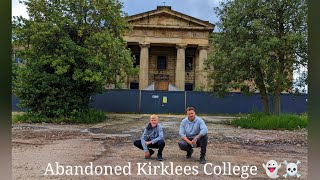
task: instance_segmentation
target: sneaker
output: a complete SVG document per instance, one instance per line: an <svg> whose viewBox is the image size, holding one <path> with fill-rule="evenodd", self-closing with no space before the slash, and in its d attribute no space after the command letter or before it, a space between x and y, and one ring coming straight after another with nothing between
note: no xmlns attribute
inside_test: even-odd
<svg viewBox="0 0 320 180"><path fill-rule="evenodd" d="M148 150L150 151L145 152L145 159L147 159L151 158L151 157L154 153L155 152L151 149Z"/></svg>
<svg viewBox="0 0 320 180"><path fill-rule="evenodd" d="M206 164L206 161L204 157L200 157L200 164Z"/></svg>
<svg viewBox="0 0 320 180"><path fill-rule="evenodd" d="M157 155L158 161L163 161L163 159L162 155L157 154L159 155Z"/></svg>
<svg viewBox="0 0 320 180"><path fill-rule="evenodd" d="M150 158L154 153L155 152L151 149L149 149L150 154Z"/></svg>
<svg viewBox="0 0 320 180"><path fill-rule="evenodd" d="M186 158L191 158L191 156L194 150L192 149L191 149L188 151L187 152Z"/></svg>

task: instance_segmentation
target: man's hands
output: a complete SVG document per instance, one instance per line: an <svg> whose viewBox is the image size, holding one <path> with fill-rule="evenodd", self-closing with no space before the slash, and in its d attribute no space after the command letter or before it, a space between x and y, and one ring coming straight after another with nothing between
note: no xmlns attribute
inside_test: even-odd
<svg viewBox="0 0 320 180"><path fill-rule="evenodd" d="M200 136L200 134L199 134L193 138L192 142L196 143L198 139Z"/></svg>
<svg viewBox="0 0 320 180"><path fill-rule="evenodd" d="M191 142L187 137L184 137L183 140L185 141L190 145L194 147L195 145L196 147L196 143L198 139L198 137L199 139L201 135L199 134L193 138Z"/></svg>
<svg viewBox="0 0 320 180"><path fill-rule="evenodd" d="M150 141L145 141L146 146L147 145L152 144L152 142Z"/></svg>
<svg viewBox="0 0 320 180"><path fill-rule="evenodd" d="M184 139L183 140L189 144L189 145L194 146L196 144L196 140L194 143L194 141L190 141L186 136L182 138Z"/></svg>
<svg viewBox="0 0 320 180"><path fill-rule="evenodd" d="M145 153L145 158L149 158L150 156L150 152L148 151L146 152Z"/></svg>
<svg viewBox="0 0 320 180"><path fill-rule="evenodd" d="M192 140L190 145L193 147L196 147L196 141L194 141Z"/></svg>

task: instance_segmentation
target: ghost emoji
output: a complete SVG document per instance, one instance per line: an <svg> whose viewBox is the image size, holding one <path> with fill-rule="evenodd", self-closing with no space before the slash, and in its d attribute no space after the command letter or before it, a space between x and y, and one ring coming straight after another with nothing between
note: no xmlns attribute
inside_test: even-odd
<svg viewBox="0 0 320 180"><path fill-rule="evenodd" d="M283 163L284 164L286 165L286 174L282 175L286 178L288 176L296 176L298 178L302 175L298 174L298 164L302 163L298 160L297 163L287 163L286 159Z"/></svg>
<svg viewBox="0 0 320 180"><path fill-rule="evenodd" d="M269 160L266 164L266 166L263 162L263 168L265 169L267 176L270 176L268 177L275 179L273 178L277 178L279 177L278 172L279 168L281 167L281 163L279 164L274 160Z"/></svg>

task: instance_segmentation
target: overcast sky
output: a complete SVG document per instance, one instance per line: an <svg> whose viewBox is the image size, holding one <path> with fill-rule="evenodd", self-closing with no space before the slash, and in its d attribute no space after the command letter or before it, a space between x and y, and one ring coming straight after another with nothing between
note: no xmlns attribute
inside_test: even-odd
<svg viewBox="0 0 320 180"><path fill-rule="evenodd" d="M130 15L132 15L152 10L156 9L157 6L164 6L162 5L171 6L171 10L177 11L202 20L207 21L214 24L218 21L217 17L214 12L213 8L218 6L221 0L120 0L124 4L123 11ZM15 16L21 15L28 18L27 14L26 9L22 4L19 4L19 0L12 0L12 15Z"/></svg>

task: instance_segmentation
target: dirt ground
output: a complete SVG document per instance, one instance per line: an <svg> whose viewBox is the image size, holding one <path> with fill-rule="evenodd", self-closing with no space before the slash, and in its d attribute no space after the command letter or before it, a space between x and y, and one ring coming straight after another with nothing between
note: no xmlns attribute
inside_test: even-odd
<svg viewBox="0 0 320 180"><path fill-rule="evenodd" d="M233 127L220 122L234 118L223 116L201 116L205 121L208 127L208 136L209 140L206 157L207 165L199 164L200 148L196 148L191 159L185 159L186 153L178 148L179 137L178 132L180 123L184 115L159 115L160 120L165 129L165 138L166 146L163 153L164 161L159 163L156 158L156 153L151 159L145 160L143 151L133 146L134 139L139 139L145 125L148 121L150 115L122 114L108 114L104 122L92 125L77 125L55 124L13 124L12 129L12 173L13 179L21 179L25 180L32 179L184 179L188 178L195 179L270 179L263 168L262 164L270 160L274 160L281 164L285 159L289 163L301 162L298 166L298 172L301 176L300 179L307 179L307 155L308 151L307 138L307 129L293 131L259 130L245 129L238 127ZM108 171L108 175L74 175L66 175L67 167L82 166L90 169L90 164L92 168L98 167L111 166L112 172ZM229 161L231 169L235 166L256 166L257 170L254 175L250 174L249 170L241 169L232 174L232 170L223 174L224 168L223 164L227 164ZM52 175L47 171L49 175L44 175L48 167L49 163L55 173L57 165L66 168L64 175ZM278 171L279 179L284 179L285 169L285 164ZM162 171L157 166L168 166L167 173ZM289 177L288 179L295 179L298 177ZM140 168L144 162L146 165ZM222 170L219 174L219 166ZM97 173L101 172L98 168Z"/></svg>

